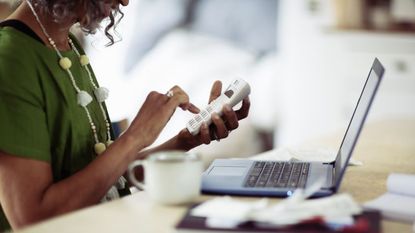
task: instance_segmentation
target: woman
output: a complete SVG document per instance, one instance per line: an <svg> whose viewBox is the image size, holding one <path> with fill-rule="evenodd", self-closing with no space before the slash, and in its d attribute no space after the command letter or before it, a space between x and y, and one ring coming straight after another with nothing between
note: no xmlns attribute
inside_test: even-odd
<svg viewBox="0 0 415 233"><path fill-rule="evenodd" d="M112 42L114 40L108 31L114 26L115 16L119 12L119 5L128 6L128 0L25 0L9 18L0 24L0 204L0 230L11 228L16 229L41 220L98 203L105 197L115 196L113 184L123 184L121 177L130 162L143 158L155 151L172 149L181 150L189 150L202 144L208 144L214 139L226 138L229 132L238 127L238 121L247 116L250 104L248 98L244 99L241 109L235 112L228 106L224 106L222 118L216 114L212 116L213 122L212 126L203 125L199 134L194 137L185 129L163 144L152 149L145 149L153 143L167 123L177 107L195 114L200 110L190 103L187 94L176 85L165 94L151 92L128 129L118 138L114 140L104 102L108 91L98 85L87 58L79 44L69 32L70 27L79 22L83 30L94 33L103 18L109 18L110 22L105 31ZM221 82L214 82L209 102L221 94Z"/></svg>

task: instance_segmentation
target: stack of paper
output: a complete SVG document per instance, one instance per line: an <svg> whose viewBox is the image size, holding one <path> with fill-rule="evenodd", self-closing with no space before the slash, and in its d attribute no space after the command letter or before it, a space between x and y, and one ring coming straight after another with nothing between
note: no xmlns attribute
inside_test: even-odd
<svg viewBox="0 0 415 233"><path fill-rule="evenodd" d="M375 199L364 204L366 208L379 210L382 212L382 216L388 219L402 221L411 223L415 221L415 175L393 173L388 177L387 182L387 192L381 196Z"/></svg>

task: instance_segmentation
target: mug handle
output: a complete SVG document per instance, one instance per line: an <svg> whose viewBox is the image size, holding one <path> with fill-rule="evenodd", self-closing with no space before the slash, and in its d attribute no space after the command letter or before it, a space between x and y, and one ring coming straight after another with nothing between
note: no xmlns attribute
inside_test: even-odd
<svg viewBox="0 0 415 233"><path fill-rule="evenodd" d="M139 166L143 166L144 169L144 161L140 160L137 160L129 164L128 169L128 174L129 178L133 185L134 185L138 188L142 190L145 190L145 186L144 183L138 181L135 176L134 169L135 167Z"/></svg>

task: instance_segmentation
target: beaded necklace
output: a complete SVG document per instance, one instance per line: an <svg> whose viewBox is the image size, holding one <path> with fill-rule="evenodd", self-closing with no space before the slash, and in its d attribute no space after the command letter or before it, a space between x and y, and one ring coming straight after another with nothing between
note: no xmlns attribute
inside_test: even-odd
<svg viewBox="0 0 415 233"><path fill-rule="evenodd" d="M48 34L40 19L29 0L26 0L27 3L46 37L47 37L50 44L56 52L59 58L59 66L66 71L77 94L77 103L84 109L90 124L91 129L95 140L94 151L98 155L105 151L108 146L112 143L110 132L110 125L105 111L103 105L104 101L108 98L108 89L102 87L98 87L93 80L91 72L88 66L89 60L86 55L81 55L71 39L68 37L69 44L78 56L80 64L83 66L87 73L90 81L94 89L94 95L98 102L100 109L105 121L107 139L106 144L99 141L96 126L87 107L88 104L92 102L93 99L89 93L80 89L76 83L70 68L72 64L71 60L61 54L52 38ZM104 202L119 198L119 194L117 189L124 189L127 182L125 178L121 176L116 183L108 190L106 194L100 201Z"/></svg>
<svg viewBox="0 0 415 233"><path fill-rule="evenodd" d="M88 75L90 83L91 83L94 89L94 93L95 97L98 102L100 109L105 121L107 139L106 143L100 142L98 136L97 132L97 128L95 124L92 119L91 115L87 107L89 103L93 102L93 99L89 93L85 91L80 89L76 83L75 79L70 69L72 65L71 61L68 57L64 57L58 49L54 40L50 37L42 23L33 6L28 0L26 0L27 3L47 39L57 54L59 58L59 64L62 69L66 71L71 81L73 87L77 94L77 102L84 110L89 121L95 142L94 149L95 153L98 155L105 151L108 146L112 143L110 131L110 124L103 106L104 101L108 98L108 89L104 87L98 87L93 80L91 72L88 66L90 61L86 55L81 55L71 39L68 37L69 44L71 48L77 55L79 59L80 64L86 71Z"/></svg>

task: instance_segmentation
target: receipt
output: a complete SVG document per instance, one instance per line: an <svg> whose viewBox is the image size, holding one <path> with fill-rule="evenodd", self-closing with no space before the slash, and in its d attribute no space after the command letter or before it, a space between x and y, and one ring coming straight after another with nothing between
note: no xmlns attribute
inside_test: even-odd
<svg viewBox="0 0 415 233"><path fill-rule="evenodd" d="M224 197L220 197L207 201L193 209L190 214L193 216L203 217L207 218L206 224L210 227L231 228L235 227L241 223L250 220L250 214L258 210L266 208L268 205L268 199L263 199L253 202L244 202L235 200L228 196Z"/></svg>
<svg viewBox="0 0 415 233"><path fill-rule="evenodd" d="M346 217L361 213L362 209L353 199L349 194L339 194L329 197L304 201L289 205L282 203L255 212L250 216L252 220L256 221L265 222L277 225L282 225L295 224L318 216L327 219Z"/></svg>
<svg viewBox="0 0 415 233"><path fill-rule="evenodd" d="M305 220L311 219L315 217L320 217L327 220L339 219L351 221L351 216L361 213L362 209L353 199L349 194L338 194L330 197L308 200L302 200L298 199L294 201L289 198L282 202L274 205L270 205L267 199L262 199L254 202L240 201L227 197L219 197L203 203L192 210L190 214L194 216L205 217L207 218L206 224L210 227L232 228L244 222L249 221L263 222L268 224L280 226L299 223Z"/></svg>

